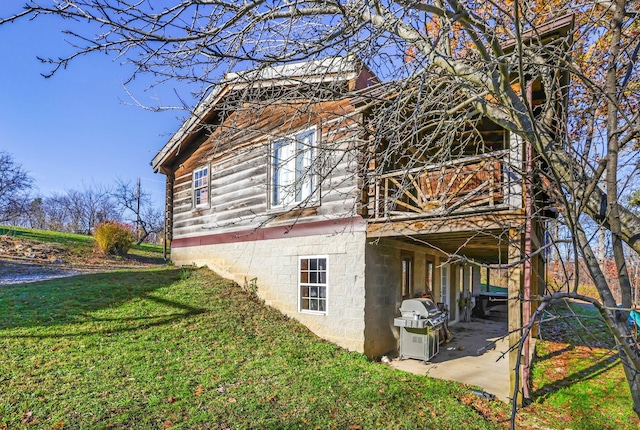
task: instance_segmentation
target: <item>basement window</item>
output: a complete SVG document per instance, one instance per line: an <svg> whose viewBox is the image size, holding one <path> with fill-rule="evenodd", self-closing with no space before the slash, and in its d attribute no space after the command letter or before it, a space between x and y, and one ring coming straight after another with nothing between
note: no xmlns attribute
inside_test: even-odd
<svg viewBox="0 0 640 430"><path fill-rule="evenodd" d="M193 204L194 208L207 207L209 204L209 167L204 167L198 169L193 172Z"/></svg>
<svg viewBox="0 0 640 430"><path fill-rule="evenodd" d="M299 311L307 313L316 313L327 314L327 309L328 270L328 260L326 256L313 256L309 257L299 257Z"/></svg>

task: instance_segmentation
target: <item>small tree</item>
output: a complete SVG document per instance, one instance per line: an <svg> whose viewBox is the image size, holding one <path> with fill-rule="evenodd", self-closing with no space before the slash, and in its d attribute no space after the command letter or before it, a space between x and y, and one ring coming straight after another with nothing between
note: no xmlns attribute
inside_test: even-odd
<svg viewBox="0 0 640 430"><path fill-rule="evenodd" d="M24 219L23 224L35 229L46 229L47 227L46 213L44 209L44 201L42 197L37 197L32 199L28 206L28 209L22 218Z"/></svg>
<svg viewBox="0 0 640 430"><path fill-rule="evenodd" d="M634 190L636 191L632 192L629 198L629 203L632 208L636 211L640 210L640 190Z"/></svg>

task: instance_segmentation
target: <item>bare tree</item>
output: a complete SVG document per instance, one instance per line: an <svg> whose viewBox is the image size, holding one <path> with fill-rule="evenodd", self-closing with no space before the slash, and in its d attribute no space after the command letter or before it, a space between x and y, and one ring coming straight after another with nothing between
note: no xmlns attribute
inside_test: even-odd
<svg viewBox="0 0 640 430"><path fill-rule="evenodd" d="M17 163L9 153L0 150L0 222L7 222L18 219L21 216L28 210L29 198L29 193L32 189L33 183L32 179L19 163Z"/></svg>
<svg viewBox="0 0 640 430"><path fill-rule="evenodd" d="M110 194L120 210L122 218L136 227L136 240L138 245L146 240L152 235L160 233L164 226L164 220L163 213L161 208L154 208L151 199L150 194L142 189L139 179L135 185L130 181L125 181L118 178L114 189Z"/></svg>
<svg viewBox="0 0 640 430"><path fill-rule="evenodd" d="M473 137L487 132L486 121L499 126L531 146L530 164L522 171L524 187L535 187L548 197L530 208L545 210L552 206L560 210L560 221L567 225L569 248L577 259L584 261L601 297L595 304L618 343L636 411L640 415L640 359L631 344L626 318L632 303L626 252L640 253L640 217L629 209L622 197L627 186L636 186L640 125L638 57L640 42L637 36L639 5L638 0L592 1L577 4L563 0L523 2L498 2L387 0L254 1L250 2L183 0L171 6L155 8L145 1L73 0L67 1L31 1L16 15L0 20L0 24L20 19L51 15L100 25L99 30L74 25L69 34L75 41L76 51L70 56L48 60L54 73L79 56L93 52L109 52L134 66L134 74L149 73L161 81L173 79L202 82L203 94L218 84L223 72L336 55L356 54L384 81L396 81L370 96L379 98L375 141L378 166L392 159L409 169L423 162L444 162L465 153ZM622 296L617 303L593 248L598 227L607 230ZM572 15L574 25L554 41L541 39L546 23L562 15ZM594 302L580 294L577 282L566 291L556 292L546 298L570 297ZM531 92L540 92L540 104L531 104ZM524 84L536 81L541 84L535 88Z"/></svg>
<svg viewBox="0 0 640 430"><path fill-rule="evenodd" d="M42 197L36 197L31 201L29 205L28 212L25 216L27 221L27 225L31 228L38 229L47 229L47 219L44 205L44 201Z"/></svg>
<svg viewBox="0 0 640 430"><path fill-rule="evenodd" d="M83 234L90 234L97 225L103 221L119 219L115 203L112 199L110 189L100 185L93 184L89 186L84 185L82 189L77 190L73 189L66 191L64 200L69 220L66 228L70 231Z"/></svg>
<svg viewBox="0 0 640 430"><path fill-rule="evenodd" d="M43 199L42 209L44 213L44 228L53 231L68 231L67 227L70 223L70 214L68 208L66 196L60 193L55 193L55 194L48 196Z"/></svg>
<svg viewBox="0 0 640 430"><path fill-rule="evenodd" d="M82 234L90 234L98 223L109 220L121 220L116 207L116 203L112 200L109 188L94 184L89 186L84 185L82 189L71 189L61 193L57 193L41 198L34 199L31 203L31 214L28 219L32 226L55 231L64 231Z"/></svg>

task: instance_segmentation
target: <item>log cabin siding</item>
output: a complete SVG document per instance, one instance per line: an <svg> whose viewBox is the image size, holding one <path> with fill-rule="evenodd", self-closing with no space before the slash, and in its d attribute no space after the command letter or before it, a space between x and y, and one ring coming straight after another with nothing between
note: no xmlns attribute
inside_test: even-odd
<svg viewBox="0 0 640 430"><path fill-rule="evenodd" d="M181 182L176 181L173 188L173 193L176 198L179 198L184 195L188 196L191 192L192 180L190 175L189 178L185 179Z"/></svg>
<svg viewBox="0 0 640 430"><path fill-rule="evenodd" d="M348 99L315 104L303 103L275 103L268 108L262 107L251 111L245 103L244 109L231 113L221 126L211 131L210 136L175 171L173 223L174 238L187 237L267 226L289 225L293 222L318 221L353 215L359 198L358 185L358 166L356 152L361 130L358 124L358 114ZM321 167L316 177L319 182L316 186L317 199L307 203L311 210L297 211L295 207L284 210L269 207L271 158L270 151L272 141L316 126L316 161ZM192 195L192 171L205 166L209 166L209 207L193 208ZM294 216L288 215L293 210Z"/></svg>
<svg viewBox="0 0 640 430"><path fill-rule="evenodd" d="M218 126L210 125L211 130L210 135L176 171L177 178L187 172L191 172L207 161L218 160L234 156L240 151L246 151L277 138L320 124L328 129L322 133L329 136L330 130L334 131L348 125L352 125L356 122L351 118L356 112L349 99L312 103L308 101L284 102L276 100L267 101L247 102L237 107L237 111L231 112Z"/></svg>

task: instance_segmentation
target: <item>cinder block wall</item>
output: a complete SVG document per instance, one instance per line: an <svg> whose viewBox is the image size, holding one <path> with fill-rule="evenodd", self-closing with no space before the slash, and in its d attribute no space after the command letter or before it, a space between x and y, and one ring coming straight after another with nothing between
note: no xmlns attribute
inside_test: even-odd
<svg viewBox="0 0 640 430"><path fill-rule="evenodd" d="M223 276L232 279L242 285L247 280L257 277L258 294L269 305L298 320L319 336L350 350L365 352L365 252L366 232L351 232L334 235L323 235L176 248L172 248L172 261L177 265L189 265L206 266ZM328 259L328 312L324 315L306 314L298 311L298 256L326 255Z"/></svg>
<svg viewBox="0 0 640 430"><path fill-rule="evenodd" d="M366 281L365 336L366 340L364 353L370 357L378 357L391 352L397 348L398 331L393 324L393 320L396 315L401 304L401 294L399 284L401 277L401 249L382 239L378 244L366 244L366 262L367 274Z"/></svg>
<svg viewBox="0 0 640 430"><path fill-rule="evenodd" d="M402 278L402 258L403 252L410 252L413 258L413 291L418 292L424 292L426 288L426 255L434 256L433 261L438 254L428 247L413 245L391 239L381 239L377 242L366 244L366 251L365 342L365 354L370 357L379 357L386 354L396 352L398 345L399 329L393 325L394 318L399 315L399 309L402 303L400 283Z"/></svg>

